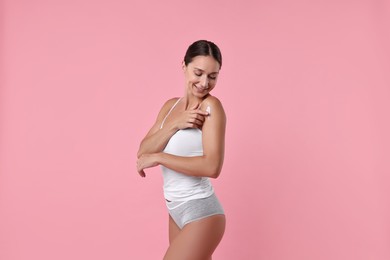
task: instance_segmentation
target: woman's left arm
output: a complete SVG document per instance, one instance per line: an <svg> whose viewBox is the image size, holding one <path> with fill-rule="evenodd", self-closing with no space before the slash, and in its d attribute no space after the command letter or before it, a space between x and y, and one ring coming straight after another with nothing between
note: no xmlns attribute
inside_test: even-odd
<svg viewBox="0 0 390 260"><path fill-rule="evenodd" d="M170 169L191 176L217 178L221 171L224 158L225 136L226 120L226 116L221 102L216 97L209 97L203 104L204 107L210 107L210 115L206 118L202 128L203 156L185 157L172 155L163 152L143 155L137 162L137 168L140 173L147 168L156 166L160 164Z"/></svg>

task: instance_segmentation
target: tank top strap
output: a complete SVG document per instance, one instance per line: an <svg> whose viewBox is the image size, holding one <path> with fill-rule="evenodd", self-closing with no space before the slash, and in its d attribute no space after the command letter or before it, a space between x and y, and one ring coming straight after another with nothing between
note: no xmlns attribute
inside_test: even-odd
<svg viewBox="0 0 390 260"><path fill-rule="evenodd" d="M162 129L166 119L170 114L172 111L174 109L181 99L181 96L170 109L164 118L161 124L160 129Z"/></svg>

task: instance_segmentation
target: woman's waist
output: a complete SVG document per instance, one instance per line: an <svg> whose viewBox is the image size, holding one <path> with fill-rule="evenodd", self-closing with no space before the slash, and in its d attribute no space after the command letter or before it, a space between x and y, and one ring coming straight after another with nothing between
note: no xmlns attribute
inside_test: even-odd
<svg viewBox="0 0 390 260"><path fill-rule="evenodd" d="M199 199L208 197L214 194L214 190L212 186L210 184L210 186L199 189L183 190L175 190L164 188L164 196L167 201L171 201L180 202L187 201L195 199Z"/></svg>
<svg viewBox="0 0 390 260"><path fill-rule="evenodd" d="M163 173L163 179L164 187L173 187L173 188L182 190L183 189L192 189L206 187L212 184L209 179L210 178L205 177L201 177L187 176L183 174L177 173L179 174L175 174L170 172L171 173Z"/></svg>

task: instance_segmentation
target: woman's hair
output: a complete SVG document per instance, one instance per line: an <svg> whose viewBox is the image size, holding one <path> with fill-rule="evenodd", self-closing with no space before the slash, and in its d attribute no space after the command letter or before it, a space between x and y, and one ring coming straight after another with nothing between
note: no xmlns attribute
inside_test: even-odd
<svg viewBox="0 0 390 260"><path fill-rule="evenodd" d="M199 56L212 56L219 64L221 69L222 63L222 56L220 50L217 45L210 41L204 40L198 40L190 45L187 50L185 55L184 60L185 65L187 65L192 61L194 57Z"/></svg>

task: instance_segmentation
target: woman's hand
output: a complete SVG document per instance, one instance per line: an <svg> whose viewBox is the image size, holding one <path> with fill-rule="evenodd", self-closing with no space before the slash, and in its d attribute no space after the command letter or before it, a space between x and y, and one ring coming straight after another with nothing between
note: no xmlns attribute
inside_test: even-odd
<svg viewBox="0 0 390 260"><path fill-rule="evenodd" d="M199 104L188 110L186 110L182 112L178 115L172 116L173 117L168 116L166 121L165 124L171 126L171 125L175 126L177 130L180 130L188 128L197 128L201 129L205 119L205 117L209 115L209 113L205 111L200 110L199 108Z"/></svg>
<svg viewBox="0 0 390 260"><path fill-rule="evenodd" d="M142 177L146 177L146 175L144 171L144 169L154 167L158 165L157 158L157 154L142 154L137 161L137 170L140 176Z"/></svg>

